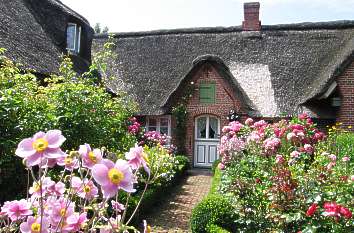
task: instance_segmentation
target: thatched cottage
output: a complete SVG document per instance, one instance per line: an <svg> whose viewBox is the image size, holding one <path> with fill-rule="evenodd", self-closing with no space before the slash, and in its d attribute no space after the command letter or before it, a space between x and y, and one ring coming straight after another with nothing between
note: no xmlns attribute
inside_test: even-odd
<svg viewBox="0 0 354 233"><path fill-rule="evenodd" d="M342 21L315 23L305 23L282 25L261 25L259 18L259 3L245 3L244 8L244 21L241 26L231 27L197 28L114 34L117 57L112 67L112 72L132 87L130 91L134 93L140 105L139 116L149 130L157 130L175 137L176 123L172 113L174 107L184 101L188 114L186 131L184 137L184 147L196 167L209 167L217 157L217 147L221 128L228 123L230 117L242 117L265 118L271 121L305 112L309 113L321 125L340 121L346 126L354 124L354 21ZM94 45L99 48L107 39L107 35L96 35ZM111 88L115 90L115 82L111 82Z"/></svg>
<svg viewBox="0 0 354 233"><path fill-rule="evenodd" d="M175 107L183 105L187 110L186 129L182 137L185 149L196 167L209 167L218 156L217 149L221 128L232 118L241 118L252 117L271 121L305 112L309 113L315 121L322 125L340 121L345 126L353 125L354 121L354 21L342 21L277 25L262 25L259 19L259 3L245 3L244 8L244 21L241 26L230 27L196 28L112 34L116 43L115 51L117 55L111 66L111 74L123 80L140 105L139 118L145 125L147 130L155 130L169 135L176 139L177 126L176 119L172 113ZM92 31L87 21L57 0L30 0L3 1L0 5L0 47L7 47L7 55L19 62L23 63L26 68L32 68L43 74L56 71L60 62L59 55L67 51L72 54L78 71L84 70L90 62ZM93 42L95 50L99 49L108 40L108 34L95 35ZM111 81L110 87L114 92L122 82Z"/></svg>

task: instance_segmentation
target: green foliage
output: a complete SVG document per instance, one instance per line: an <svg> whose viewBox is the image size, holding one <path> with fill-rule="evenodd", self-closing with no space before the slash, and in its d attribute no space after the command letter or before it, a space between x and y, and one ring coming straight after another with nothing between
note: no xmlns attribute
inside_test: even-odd
<svg viewBox="0 0 354 233"><path fill-rule="evenodd" d="M93 148L102 146L117 154L122 154L135 144L135 138L127 133L127 120L136 110L136 104L129 99L124 93L120 93L119 97L113 98L106 92L103 85L97 85L94 80L79 76L72 70L72 62L66 57L60 67L60 75L54 75L43 80L46 86L41 86L34 75L22 72L15 64L1 55L0 66L0 161L1 171L0 184L1 188L0 203L18 194L22 196L27 182L26 173L20 159L14 156L14 150L21 139L30 137L38 131L46 131L50 129L60 129L67 138L64 147L69 150L77 149L79 145L89 142ZM103 65L93 64L101 67Z"/></svg>
<svg viewBox="0 0 354 233"><path fill-rule="evenodd" d="M184 154L185 152L185 143L187 126L188 114L187 107L186 107L189 100L192 96L192 95L195 90L194 82L191 82L189 86L188 84L183 91L182 95L183 96L179 97L179 101L172 109L172 115L175 117L176 121L175 137L177 144L178 153L180 153Z"/></svg>
<svg viewBox="0 0 354 233"><path fill-rule="evenodd" d="M208 225L206 230L207 230L208 233L231 233L230 231L226 230L223 228L214 224L209 224L211 225Z"/></svg>
<svg viewBox="0 0 354 233"><path fill-rule="evenodd" d="M188 113L185 104L180 104L178 105L172 109L172 115L175 117L176 121L175 137L176 137L178 153L184 153L185 151L185 147L184 149L185 143L185 142L187 122Z"/></svg>
<svg viewBox="0 0 354 233"><path fill-rule="evenodd" d="M142 203L135 218L133 223L140 224L144 217L143 215L148 212L154 210L154 208L166 195L180 180L185 175L186 171L189 166L189 161L187 157L182 155L176 156L168 155L164 149L157 146L152 148L144 147L144 150L149 160L149 166L152 170L151 169L151 174L153 182L150 185L148 189L143 196ZM127 212L129 217L132 213L136 206L142 194L144 187L144 183L139 183L137 187L138 191L130 196L129 201L129 208ZM125 203L128 197L127 193L121 191L119 199L123 203Z"/></svg>
<svg viewBox="0 0 354 233"><path fill-rule="evenodd" d="M183 155L178 155L174 156L176 162L175 163L177 167L178 165L178 168L174 170L177 170L183 173L187 171L191 166L190 161L187 156Z"/></svg>
<svg viewBox="0 0 354 233"><path fill-rule="evenodd" d="M216 169L217 169L218 166L221 161L222 160L219 159L215 160L212 164L211 171L212 169L212 174L214 174Z"/></svg>
<svg viewBox="0 0 354 233"><path fill-rule="evenodd" d="M209 194L217 194L218 192L221 180L221 175L222 171L220 169L216 168L214 172L214 174L212 180L211 186Z"/></svg>
<svg viewBox="0 0 354 233"><path fill-rule="evenodd" d="M20 139L27 137L32 133L36 132L26 125L26 119L31 118L35 120L37 116L32 115L33 110L33 106L35 106L35 94L38 90L38 86L36 81L36 77L30 74L21 74L19 68L12 62L2 55L3 49L0 55L0 139L0 175L1 173L0 180L0 203L7 199L17 197L25 194L24 188L26 185L27 181L26 177L27 173L23 168L21 160L17 157L13 156L15 151L16 145Z"/></svg>
<svg viewBox="0 0 354 233"><path fill-rule="evenodd" d="M235 214L236 214L233 207L228 199L220 195L209 195L205 198L193 209L191 219L191 228L192 232L197 233L201 233L210 232L207 230L214 230L218 226L228 230L231 232L236 232L237 227L235 223L234 224Z"/></svg>
<svg viewBox="0 0 354 233"><path fill-rule="evenodd" d="M169 154L168 153L162 146L156 146L152 147L144 146L144 152L146 153L146 157L148 162L148 165L150 169L150 173L155 185L161 185L168 182L172 179L175 174L175 158Z"/></svg>
<svg viewBox="0 0 354 233"><path fill-rule="evenodd" d="M221 140L224 144L220 146L222 153L221 157L225 167L221 175L221 181L219 189L221 194L229 197L238 215L233 221L239 224L239 231L246 232L343 232L352 230L354 226L352 219L346 211L353 212L353 178L354 165L352 155L354 151L353 143L354 134L332 127L326 137L318 131L308 117L303 117L287 121L283 120L273 124L258 122L251 127L247 125L236 124L227 126L223 131L229 130ZM325 207L329 202L339 205L342 212L335 213L336 217L330 216L331 212ZM318 206L312 214L307 213L311 205Z"/></svg>

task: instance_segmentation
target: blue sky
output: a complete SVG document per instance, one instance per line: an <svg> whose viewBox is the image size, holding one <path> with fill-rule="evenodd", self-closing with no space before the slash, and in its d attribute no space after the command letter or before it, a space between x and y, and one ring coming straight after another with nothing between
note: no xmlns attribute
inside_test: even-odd
<svg viewBox="0 0 354 233"><path fill-rule="evenodd" d="M243 3L249 1L239 0L60 0L64 3L88 19L92 26L98 22L104 26L108 26L111 32L141 31L161 29L183 28L196 27L231 26L241 25L243 18ZM354 20L354 0L260 0L260 18L263 24L280 24L285 23L308 22L339 20Z"/></svg>

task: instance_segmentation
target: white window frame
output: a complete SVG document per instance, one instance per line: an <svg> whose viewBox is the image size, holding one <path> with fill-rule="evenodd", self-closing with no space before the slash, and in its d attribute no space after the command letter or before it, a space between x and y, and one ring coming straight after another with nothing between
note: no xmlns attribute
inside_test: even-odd
<svg viewBox="0 0 354 233"><path fill-rule="evenodd" d="M148 131L149 129L149 123L150 119L155 119L156 121L156 131L160 133L161 121L161 119L167 119L168 121L168 132L167 136L171 136L171 115L165 115L163 116L156 116L146 117L146 120L145 131Z"/></svg>
<svg viewBox="0 0 354 233"><path fill-rule="evenodd" d="M200 115L202 116L198 116L195 120L195 140L200 141L219 141L220 139L220 130L221 126L220 119L217 117L213 115ZM206 138L199 138L198 135L198 128L197 123L199 118L204 118L202 117L206 117L206 126L209 126L210 117L217 119L218 131L216 133L217 137L215 138L209 138L209 127L206 127Z"/></svg>
<svg viewBox="0 0 354 233"><path fill-rule="evenodd" d="M68 28L72 26L74 27L74 48L69 48L68 46L67 39L66 41L67 45L66 46L68 51L74 53L78 54L80 52L81 40L81 26L78 25L74 23L69 23L67 24L67 28ZM66 34L66 39L68 35L69 34ZM68 33L67 29L66 32L67 33Z"/></svg>

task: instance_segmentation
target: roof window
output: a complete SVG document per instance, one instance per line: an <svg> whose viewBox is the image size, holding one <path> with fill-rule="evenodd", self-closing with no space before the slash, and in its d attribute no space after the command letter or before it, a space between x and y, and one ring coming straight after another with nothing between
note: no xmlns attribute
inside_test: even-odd
<svg viewBox="0 0 354 233"><path fill-rule="evenodd" d="M81 27L74 23L68 23L66 33L66 46L68 51L76 54L80 52L80 47L81 31Z"/></svg>

